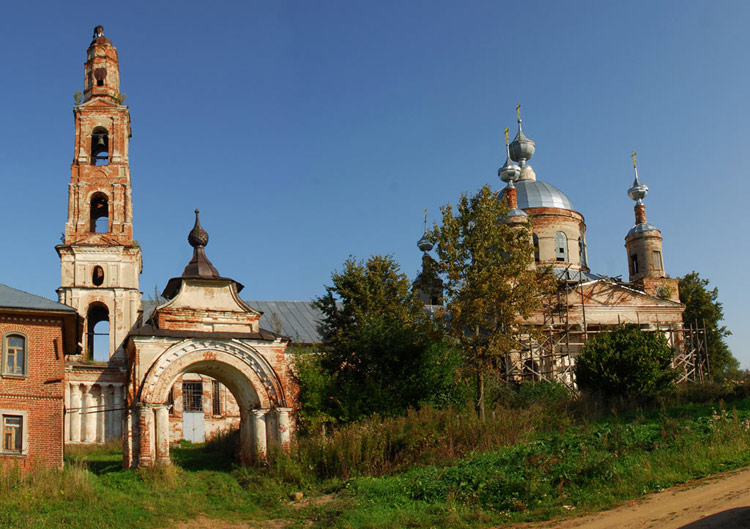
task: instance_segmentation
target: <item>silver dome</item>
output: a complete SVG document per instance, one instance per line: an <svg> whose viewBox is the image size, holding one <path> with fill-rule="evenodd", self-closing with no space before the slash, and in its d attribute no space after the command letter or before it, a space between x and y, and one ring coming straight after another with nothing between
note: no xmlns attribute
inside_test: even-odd
<svg viewBox="0 0 750 529"><path fill-rule="evenodd" d="M636 225L632 228L631 228L627 234L627 236L637 233L645 232L650 231L659 231L657 227L649 223L642 223Z"/></svg>
<svg viewBox="0 0 750 529"><path fill-rule="evenodd" d="M419 249L424 252L428 252L432 250L434 246L434 244L431 239L428 233L426 231L417 243Z"/></svg>
<svg viewBox="0 0 750 529"><path fill-rule="evenodd" d="M503 165L498 171L498 176L505 182L509 182L518 180L521 174L521 170L519 166L514 163L510 160L510 154Z"/></svg>
<svg viewBox="0 0 750 529"><path fill-rule="evenodd" d="M510 143L509 150L511 158L514 161L522 164L531 159L535 151L535 143L525 135L520 127L520 121L519 123L519 130L514 140Z"/></svg>
<svg viewBox="0 0 750 529"><path fill-rule="evenodd" d="M533 208L561 208L576 211L570 199L561 191L553 185L543 182L535 180L520 180L514 183L517 190L517 198L518 208L524 209Z"/></svg>

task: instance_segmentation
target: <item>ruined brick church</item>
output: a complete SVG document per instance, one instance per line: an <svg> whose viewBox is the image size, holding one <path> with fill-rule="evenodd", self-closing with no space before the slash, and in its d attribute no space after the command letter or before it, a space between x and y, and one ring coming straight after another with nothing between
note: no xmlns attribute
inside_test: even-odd
<svg viewBox="0 0 750 529"><path fill-rule="evenodd" d="M296 392L288 348L290 340L304 344L319 343L316 309L308 302L245 301L240 295L243 285L233 279L222 277L207 255L208 234L201 225L198 210L188 237L194 255L181 273L169 280L159 304L142 300L139 285L142 262L141 248L133 237L134 222L129 164L130 114L121 94L117 51L99 25L88 48L84 71L84 90L74 106L75 138L64 239L56 248L62 264L58 303L0 285L0 329L3 341L0 380L0 414L4 435L0 459L45 455L52 464L62 464L62 445L122 440L126 468L169 462L169 445L180 438L200 442L229 427L240 430L240 458L246 462L263 461L270 443L287 445L293 432ZM626 321L667 334L679 353L675 361L687 378L701 370L683 332L677 281L666 276L659 229L646 221L644 201L647 191L636 176L628 195L635 201L635 224L626 235L629 282L592 273L588 265L585 218L559 188L538 179L529 162L536 146L523 132L519 112L518 133L512 142L506 141L506 161L497 174L508 184L502 192L510 206L507 223L532 221L535 266L552 266L561 282L555 305L524 323L543 328L546 339L530 341L526 347L508 356L502 369L509 380L556 380L572 385L575 357L587 338ZM427 305L442 304L442 289L433 276L432 243L426 235L417 243L423 253L423 269L414 286Z"/></svg>
<svg viewBox="0 0 750 529"><path fill-rule="evenodd" d="M668 276L664 265L661 231L655 226L647 222L644 201L649 189L639 181L636 159L633 152L634 181L627 194L635 203L635 223L624 238L629 274L628 282L592 272L589 267L585 217L576 209L568 196L552 184L539 180L529 161L536 152L536 145L523 131L519 104L518 110L518 132L511 143L506 129L506 159L497 174L506 185L498 195L510 208L504 223L525 225L530 219L534 261L532 267L550 267L558 278L558 291L551 304L519 324L519 335L524 336L523 328L531 326L543 332L529 333L523 347L505 357L499 368L507 381L551 380L575 387L574 367L575 359L589 338L624 323L636 324L643 330L663 333L676 351L674 363L681 381L699 379L707 373L707 362L704 350L705 334L683 327L682 318L684 307L679 300L678 280ZM416 245L423 251L423 269L416 281L422 300L427 303L439 303L442 293L441 283L434 273L434 263L429 253L434 247L425 225L425 233Z"/></svg>

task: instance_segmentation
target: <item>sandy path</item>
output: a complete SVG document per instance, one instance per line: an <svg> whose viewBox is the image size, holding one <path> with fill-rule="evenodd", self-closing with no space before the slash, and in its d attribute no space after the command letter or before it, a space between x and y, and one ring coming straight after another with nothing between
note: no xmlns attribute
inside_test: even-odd
<svg viewBox="0 0 750 529"><path fill-rule="evenodd" d="M578 518L540 524L530 524L522 526L527 529L537 528L572 529L647 529L750 529L750 468L735 472L727 473L674 487L628 503L612 510Z"/></svg>

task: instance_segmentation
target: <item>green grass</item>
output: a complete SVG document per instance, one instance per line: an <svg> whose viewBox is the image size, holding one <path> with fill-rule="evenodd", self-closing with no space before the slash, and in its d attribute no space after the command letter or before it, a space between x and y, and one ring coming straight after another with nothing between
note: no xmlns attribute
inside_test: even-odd
<svg viewBox="0 0 750 529"><path fill-rule="evenodd" d="M212 518L257 522L281 518L291 527L389 528L422 527L478 528L545 519L606 508L623 501L685 481L750 464L750 400L740 400L726 410L719 405L697 404L582 419L579 411L574 412L550 405L539 409L527 405L489 414L488 425L477 424L455 411L424 410L403 418L367 420L322 439L303 440L296 455L274 454L267 468L238 468L230 463L237 441L230 435L204 446L184 443L172 450L175 466L142 471L122 470L119 446L69 449L63 472L37 468L24 477L9 469L0 474L0 527L141 528L164 527L202 515ZM287 494L300 490L309 498L326 497L326 501L292 505Z"/></svg>

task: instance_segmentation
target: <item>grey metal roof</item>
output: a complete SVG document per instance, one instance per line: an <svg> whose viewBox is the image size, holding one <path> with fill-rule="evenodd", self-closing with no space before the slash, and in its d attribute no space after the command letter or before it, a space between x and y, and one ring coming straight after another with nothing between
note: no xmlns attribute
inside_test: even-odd
<svg viewBox="0 0 750 529"><path fill-rule="evenodd" d="M628 236L632 234L649 231L658 231L657 227L649 223L643 223L636 225L632 228L631 228L627 234Z"/></svg>
<svg viewBox="0 0 750 529"><path fill-rule="evenodd" d="M561 191L553 185L536 180L520 180L515 183L517 191L517 199L518 207L522 209L535 208L542 207L566 209L575 211L572 201Z"/></svg>
<svg viewBox="0 0 750 529"><path fill-rule="evenodd" d="M321 343L322 339L317 329L318 323L322 320L323 314L310 301L273 301L245 300L245 302L253 308L264 313L260 319L260 327L290 338L294 343Z"/></svg>
<svg viewBox="0 0 750 529"><path fill-rule="evenodd" d="M68 306L37 295L32 294L0 284L0 308L10 308L45 311L43 310L53 311L76 312L74 308Z"/></svg>

